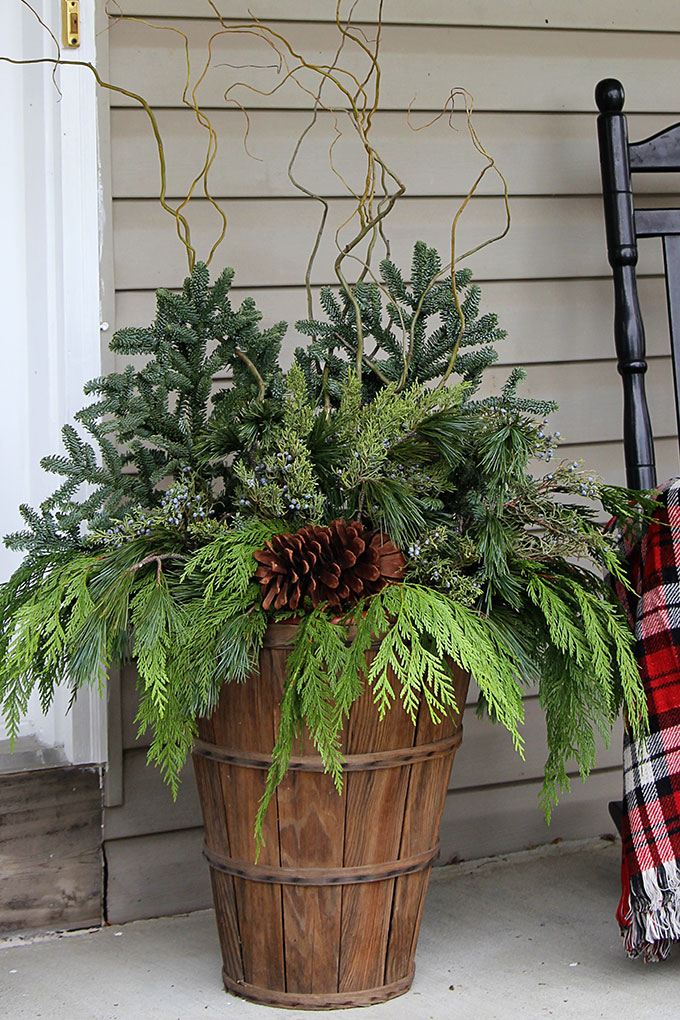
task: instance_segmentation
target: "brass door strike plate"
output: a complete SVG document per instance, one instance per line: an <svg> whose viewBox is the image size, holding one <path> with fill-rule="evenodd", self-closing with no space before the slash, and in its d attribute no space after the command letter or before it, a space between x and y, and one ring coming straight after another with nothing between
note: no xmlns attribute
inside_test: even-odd
<svg viewBox="0 0 680 1020"><path fill-rule="evenodd" d="M80 7L79 0L62 0L62 34L63 46L71 48L80 46Z"/></svg>

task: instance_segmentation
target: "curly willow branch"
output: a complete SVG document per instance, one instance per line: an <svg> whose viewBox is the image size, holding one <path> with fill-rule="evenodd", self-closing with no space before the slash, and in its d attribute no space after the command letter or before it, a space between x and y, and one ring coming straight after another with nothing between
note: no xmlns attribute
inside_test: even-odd
<svg viewBox="0 0 680 1020"><path fill-rule="evenodd" d="M205 197L216 212L222 224L220 232L205 262L209 265L217 249L226 235L227 225L227 217L222 208L211 195L209 187L209 174L216 157L218 149L218 138L209 117L202 111L197 101L197 91L212 63L211 38L208 42L208 56L203 70L192 90L191 87L192 71L188 35L174 26L158 25L139 17L124 14L115 0L108 0L105 6L105 12L112 22L128 21L140 24L152 30L172 32L183 40L184 57L186 69L184 85L181 98L184 105L194 112L197 123L208 132L208 142L203 165L191 183L186 196L177 207L178 215L187 208L194 194L195 188L201 183ZM110 11L112 1L121 13L114 14ZM190 269L195 261L195 253L190 260ZM191 88L191 99L187 98Z"/></svg>
<svg viewBox="0 0 680 1020"><path fill-rule="evenodd" d="M468 132L474 148L487 160L487 164L480 171L455 214L452 222L450 247L451 257L449 264L432 279L420 299L413 317L410 333L409 364L413 348L415 326L425 299L438 279L445 273L449 272L454 301L460 322L458 337L444 375L438 385L438 389L445 385L453 371L465 329L466 323L455 280L456 264L506 236L510 228L511 220L507 180L481 142L475 128L472 117L474 106L473 96L464 88L454 88L451 92L441 112L426 123L416 127L410 121L412 102L407 112L407 122L412 131L419 131L428 128L446 115L450 103L449 124L451 128L456 96L462 96L464 100ZM505 213L505 226L501 232L467 251L462 255L456 258L456 232L459 220L489 170L493 170L502 182ZM404 384L408 370L408 364L405 364L401 386Z"/></svg>
<svg viewBox="0 0 680 1020"><path fill-rule="evenodd" d="M311 285L312 271L326 225L329 209L329 202L320 195L308 189L297 180L293 173L294 166L305 138L314 127L317 121L323 88L326 80L322 78L316 95L312 118L297 140L287 168L287 176L297 190L322 204L323 209L313 246L307 264L305 274L305 288L307 300L307 310L309 319L313 319L313 305ZM336 116L334 120L336 137L331 144L329 158L332 166L332 149L341 136ZM331 66L335 67L346 41L342 39L336 51L335 57ZM350 17L357 4L359 0L354 0L350 13Z"/></svg>
<svg viewBox="0 0 680 1020"><path fill-rule="evenodd" d="M50 38L54 45L57 59L61 58L61 47L59 41L50 28L28 1L29 0L20 0L21 4L27 8ZM60 101L62 98L62 93L56 77L56 66L52 67L52 79L55 89L58 94Z"/></svg>
<svg viewBox="0 0 680 1020"><path fill-rule="evenodd" d="M365 40L363 33L356 35L349 30L350 20L356 4L352 5L346 24L340 20L340 1L336 2L336 25L341 36L341 43L332 64L312 63L296 50L286 37L253 17L251 24L226 24L212 0L208 1L219 17L225 33L246 34L263 39L277 52L285 69L283 76L271 89L259 89L249 83L240 81L232 83L225 93L225 100L234 102L232 92L239 87L261 96L272 96L290 80L314 101L315 115L319 108L333 113L337 108L321 100L322 88L327 82L338 90L346 113L364 148L367 162L363 190L357 194L337 171L333 163L332 153L336 138L328 151L331 167L358 205L336 232L337 257L334 264L335 274L354 311L358 340L356 371L360 379L365 364L363 330L360 311L353 288L343 272L343 263L367 235L371 234L364 266L369 265L376 239L382 232L382 222L392 209L397 199L405 190L405 186L379 155L370 142L369 137L373 116L379 105L381 72L378 57L382 19L382 0L379 2L377 34L373 50ZM363 80L347 69L337 65L339 54L350 40L369 58L370 66ZM341 247L338 234L358 215L359 229L348 243ZM397 188L391 195L385 191L376 208L374 204L379 182L384 184L388 176ZM302 72L310 72L322 79L315 93L302 82L299 76ZM326 221L324 214L316 237L310 260L313 265ZM289 170L292 183L298 186L290 171L303 141L311 127L307 127L298 141ZM306 280L309 307L311 270L309 262ZM311 189L299 188L310 197L325 201ZM296 61L293 67L288 59Z"/></svg>
<svg viewBox="0 0 680 1020"><path fill-rule="evenodd" d="M370 267L379 238L389 258L390 246L384 223L406 188L396 172L389 167L370 139L374 115L379 110L382 73L379 58L382 27L383 0L378 0L375 40L369 40L365 32L351 21L359 0L354 0L346 18L340 19L341 0L336 0L335 25L341 37L331 64L315 63L306 59L284 35L252 16L249 23L228 23L213 0L207 0L221 27L208 38L206 60L193 87L188 35L174 26L160 25L123 13L115 0L107 0L105 10L113 24L126 19L156 30L175 32L183 41L186 72L181 102L193 111L198 125L207 132L208 138L203 164L191 183L186 196L175 209L167 202L166 163L163 143L154 112L143 96L104 80L90 62L62 59L57 40L27 0L21 0L48 32L57 47L57 57L20 60L0 56L0 60L15 64L52 63L54 77L60 65L82 66L90 70L101 87L132 99L142 107L151 124L159 158L161 207L174 218L179 239L186 250L190 272L197 261L185 212L198 186L221 219L221 230L206 259L209 264L227 232L227 215L210 193L209 176L218 152L218 137L210 120L198 103L198 91L213 64L213 44L221 35L250 35L262 41L276 54L278 81L269 91L238 80L224 91L224 98L242 111L246 125L243 141L245 153L254 159L247 146L251 123L246 107L231 93L239 87L266 98L274 95L290 80L313 101L312 118L296 141L287 170L292 186L324 207L306 268L305 285L309 317L313 318L311 279L329 213L328 200L296 179L293 170L302 146L317 121L320 109L334 116L335 136L328 149L329 167L356 206L335 231L336 256L333 270L352 308L357 331L356 374L360 381L364 366L384 383L385 377L364 350L364 328L355 289L368 275L389 299L389 293ZM460 321L459 336L440 386L445 385L454 368L465 327L465 317L455 283L456 264L507 234L510 224L507 181L481 142L472 121L473 98L464 88L454 88L440 113L419 128L411 124L411 105L406 118L413 131L426 129L448 113L451 127L456 97L464 98L468 132L473 145L486 162L453 217L451 228L451 258L421 296L408 330L401 316L404 367L398 389L405 387L415 345L415 330L427 295L442 275L449 272L455 305ZM503 231L459 256L456 251L456 230L461 217L489 170L493 170L502 180L506 220ZM364 151L366 161L362 187L355 189L338 169L333 153L343 134L338 125L338 113L346 115ZM351 42L369 63L363 78L339 64L344 48ZM323 101L322 94L326 86L337 89L340 104ZM356 218L358 225L351 239L342 245L340 235ZM360 266L354 285L345 275L345 262ZM316 89L309 88L299 77L305 72L319 78ZM363 257L356 249L367 239ZM120 13L111 14L110 5L114 3Z"/></svg>
<svg viewBox="0 0 680 1020"><path fill-rule="evenodd" d="M87 68L92 74L100 87L125 96L140 104L151 123L158 152L161 184L159 199L162 208L174 218L177 224L177 234L187 252L190 271L195 263L196 253L190 243L190 231L188 223L183 215L171 207L166 200L166 163L163 143L155 116L152 109L143 97L131 91L102 79L94 65L86 61L57 59L48 57L40 58L18 59L0 55L0 61L16 65L52 64L54 66L71 66Z"/></svg>

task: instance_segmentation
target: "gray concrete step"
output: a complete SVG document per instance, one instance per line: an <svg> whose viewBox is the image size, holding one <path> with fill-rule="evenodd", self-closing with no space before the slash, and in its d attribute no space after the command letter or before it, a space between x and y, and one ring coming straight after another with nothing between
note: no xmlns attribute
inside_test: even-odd
<svg viewBox="0 0 680 1020"><path fill-rule="evenodd" d="M430 885L417 956L415 981L410 993L382 1005L336 1013L345 1020L539 1020L553 1016L565 1020L608 1018L629 1020L678 1020L680 1016L680 948L663 964L646 966L626 958L614 915L619 895L620 845L605 839L557 846L437 869ZM298 1020L314 1014L253 1005L225 994L221 984L219 951L212 912L202 911L188 915L144 921L87 932L0 940L0 1016L5 1020Z"/></svg>

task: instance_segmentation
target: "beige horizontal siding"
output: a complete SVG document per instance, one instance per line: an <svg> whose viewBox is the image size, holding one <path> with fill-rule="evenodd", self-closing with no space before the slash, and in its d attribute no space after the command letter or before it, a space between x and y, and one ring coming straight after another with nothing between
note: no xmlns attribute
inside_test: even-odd
<svg viewBox="0 0 680 1020"><path fill-rule="evenodd" d="M464 262L480 280L608 277L600 199L596 197L515 197L512 202L512 233ZM309 201L274 199L265 201L246 199L230 203L228 234L220 250L220 265L235 265L239 286L250 288L273 285L295 286L303 279L318 225L319 213ZM118 240L115 265L117 284L122 290L180 285L188 270L185 255L179 243L173 242L174 221L152 199L117 201L114 211L114 233ZM419 239L438 249L445 261L449 247L450 220L457 208L455 199L450 201L428 198L404 198L394 209L389 225L393 260L401 266L410 267L414 243ZM501 200L482 196L470 205L459 222L457 245L460 255L502 230L505 222ZM333 281L332 264L337 253L332 234L352 212L351 199L330 201L329 228L321 242L311 281L323 284ZM207 253L220 228L214 209L204 200L195 200L189 208L193 242L198 251ZM645 254L644 274L662 273L661 246L651 239L640 243ZM340 234L343 244L351 237L350 228Z"/></svg>
<svg viewBox="0 0 680 1020"><path fill-rule="evenodd" d="M445 804L440 832L442 849L441 864L525 849L557 840L586 838L613 833L614 827L607 809L608 801L621 798L622 786L620 769L596 772L583 784L578 777L571 778L572 792L562 797L548 827L538 806L540 782L530 782L449 792Z"/></svg>
<svg viewBox="0 0 680 1020"><path fill-rule="evenodd" d="M561 455L567 459L582 460L585 465L612 485L626 485L623 442L619 440L615 442L597 442L593 444L575 445L565 444L561 449ZM655 451L658 479L662 481L680 474L679 450L677 437L660 438L657 431L655 441Z"/></svg>
<svg viewBox="0 0 680 1020"><path fill-rule="evenodd" d="M203 909L212 905L208 866L202 855L203 843L203 829L173 831L105 842L104 847L107 875L107 918L110 923L122 923L127 921Z"/></svg>
<svg viewBox="0 0 680 1020"><path fill-rule="evenodd" d="M613 361L587 363L537 364L532 367L519 391L519 395L539 400L554 399L559 407L549 418L549 427L560 432L563 443L579 446L614 442L620 440L622 408L621 384ZM675 413L672 404L672 376L669 358L650 359L647 377L647 391L656 434L660 436L673 436L675 429ZM509 367L487 369L484 382L479 391L480 396L490 396L498 393L507 380ZM214 392L228 384L226 379L215 382Z"/></svg>
<svg viewBox="0 0 680 1020"><path fill-rule="evenodd" d="M173 801L170 790L163 780L159 769L146 764L146 748L141 746L130 750L124 754L123 777L124 789L134 792L134 797L128 799L123 805L109 809L105 812L103 833L105 841L195 827L203 824L190 760L182 773L177 799Z"/></svg>
<svg viewBox="0 0 680 1020"><path fill-rule="evenodd" d="M613 286L610 278L484 281L482 285L482 313L496 311L501 326L507 331L507 338L498 345L499 363L531 365L537 363L584 362L614 358L613 323ZM283 343L287 359L302 339L295 329L295 322L307 317L306 294L303 287L243 288L235 285L231 292L232 305L237 308L245 297L251 296L262 313L262 327L266 328L282 320L290 324ZM669 350L666 306L663 280L658 277L647 277L640 280L640 297L645 316L648 354L653 357L666 356ZM155 313L155 295L153 291L130 290L117 293L115 328L131 325L146 325L152 321ZM313 289L314 313L319 315L318 286Z"/></svg>
<svg viewBox="0 0 680 1020"><path fill-rule="evenodd" d="M521 390L523 395L544 399L551 396L559 403L559 409L550 419L550 427L560 431L565 440L574 443L615 440L621 437L621 384L613 362L593 362L585 366L578 363L565 363L559 366L545 365L534 365ZM647 377L648 400L654 411L655 428L660 435L672 435L675 428L674 410L669 402L671 391L670 359L650 359ZM486 374L482 393L498 391L508 373L498 369L491 369Z"/></svg>
<svg viewBox="0 0 680 1020"><path fill-rule="evenodd" d="M618 0L572 0L568 3L558 0L471 0L463 4L447 3L437 0L386 0L384 7L384 23L451 26L474 25L537 28L541 30L567 28L615 31L680 31L680 14L675 6L666 0L651 0L646 4L625 4ZM220 8L224 17L246 19L252 14L263 20L295 20L331 22L335 19L336 0L261 0L254 2L232 0ZM125 13L141 16L202 17L211 10L204 0L122 0L120 6ZM372 18L377 8L376 0L361 0L353 16L356 23ZM341 5L341 15L346 15L351 5L346 2Z"/></svg>
<svg viewBox="0 0 680 1020"><path fill-rule="evenodd" d="M417 134L409 129L405 109L413 102L414 124L440 108L453 85L463 85L475 95L478 133L509 179L513 222L509 237L470 259L469 265L484 288L483 309L496 311L509 336L499 348L501 363L488 374L487 389L499 387L515 363L530 368L525 394L558 400L560 409L550 424L566 437L561 456L580 459L613 484L624 482L620 384L614 355L612 286L605 248L592 90L600 77L619 76L626 88L632 138L646 137L680 117L676 35L680 30L680 9L661 0L642 6L629 0L564 3L560 0L472 0L464 5L435 0L386 0L382 48L383 102L374 125L374 140L407 183L407 195L389 221L393 258L407 271L416 239L435 245L446 258L450 218L481 165L469 145L462 116ZM272 67L237 69L227 64L272 64L271 50L250 35L217 38L213 65L198 93L221 139L211 182L229 217L227 239L215 258L214 274L225 264L236 267L234 303L252 293L267 325L282 319L290 323L282 357L287 365L298 342L293 322L307 315L302 279L318 221L318 206L297 196L286 174L294 142L308 121L308 99L292 83L270 96L236 92L251 110L250 159L243 149L244 115L224 102L224 89L242 77L266 91L278 82ZM526 760L515 754L505 732L467 712L464 743L454 767L442 825L442 861L509 851L560 838L598 835L612 830L605 803L620 793L619 731L585 787L576 779L572 794L563 798L548 831L536 806L546 745L538 699L530 694L526 699ZM207 872L200 858L200 815L190 775L174 806L156 771L146 768L144 742L134 740L134 679L127 673L122 690L123 806L108 810L105 823L111 921L208 904ZM144 113L115 94L111 100L111 149L116 308L111 328L152 321L156 286L178 287L186 274L186 260L170 219L158 208L158 159ZM166 148L168 195L181 199L200 166L207 138L183 103L182 38L135 24L118 24L109 33L111 79L141 93L155 105ZM679 471L660 246L652 240L641 245L641 294L648 338L648 385L661 478ZM326 164L332 125L323 113L296 163L299 179L331 197L330 228L314 267L314 291L333 280L333 229L352 208ZM333 0L272 0L254 4L259 17L277 19L277 28L319 62L334 54ZM193 70L202 65L205 43L214 26L203 0L123 0L124 10L190 32ZM488 176L459 227L459 252L496 232L504 223L497 181ZM205 257L219 227L207 201L198 199L188 209L198 257ZM356 183L362 173L348 125L335 151L338 167ZM668 204L678 204L677 183L652 175L639 179L643 205L660 191ZM236 0L223 5L229 17L244 18L250 5ZM370 18L376 4L361 0L356 16ZM359 67L348 47L349 66Z"/></svg>
<svg viewBox="0 0 680 1020"><path fill-rule="evenodd" d="M593 116L592 112L559 116L542 113L479 113L475 118L476 131L507 175L511 195L599 195L601 187ZM252 110L246 149L243 141L247 125L241 110L211 110L210 119L218 137L218 153L210 175L211 194L222 198L281 197L299 196L288 176L288 166L296 140L311 121L309 112L296 110ZM465 194L483 163L468 141L463 113L459 111L450 127L445 117L421 132L413 130L429 119L415 114L410 122L404 111L381 112L374 118L372 136L375 146L406 183L408 196L441 196L447 199ZM142 110L114 109L111 115L114 194L119 198L156 198L159 188L158 155L147 117ZM157 119L165 147L168 197L183 199L200 167L208 138L191 110L159 110ZM333 116L322 112L296 159L294 175L302 184L328 197L347 194L328 165L327 151L335 136ZM337 168L356 179L361 153L348 124L339 124L344 136L333 151ZM631 138L642 139L667 126L667 116L637 114L630 118ZM671 192L678 182L671 175L640 175L638 191ZM499 177L488 173L480 185L479 194L499 194Z"/></svg>
<svg viewBox="0 0 680 1020"><path fill-rule="evenodd" d="M594 109L593 90L599 78L615 75L625 79L631 109L640 112L668 112L676 109L677 45L673 35L628 33L511 31L501 28L387 26L382 33L381 53L383 109L439 110L453 86L463 85L475 96L478 110L588 112ZM181 106L186 77L183 39L176 34L124 21L111 29L111 80L143 95L153 106ZM244 80L264 93L277 86L277 75L270 65L277 59L267 44L251 35L222 35L213 42L213 64L200 86L199 99L203 106L225 108L224 92L232 83ZM338 41L326 24L292 23L279 28L299 53L312 54L317 63L332 63ZM234 95L249 107L309 108L309 98L290 80L271 97L241 88ZM203 67L207 41L216 29L214 20L187 22L191 32L190 60L193 68ZM346 50L346 68L364 76L364 68L355 48ZM135 101L116 95L111 100L113 106L133 106ZM244 69L227 68L228 64L249 65ZM181 20L172 24L181 29Z"/></svg>
<svg viewBox="0 0 680 1020"><path fill-rule="evenodd" d="M476 716L474 704L467 707L464 719L464 737L462 745L456 756L449 783L449 791L457 791L489 785L503 785L516 782L543 781L544 768L548 753L545 735L545 721L538 697L534 695L524 699L525 718L522 733L527 735L522 758L515 749L508 732L485 717ZM607 748L599 739L596 771L618 767L621 758L622 728L618 723Z"/></svg>
<svg viewBox="0 0 680 1020"><path fill-rule="evenodd" d="M442 850L438 865L524 849L548 842L610 834L613 827L607 811L607 801L620 797L621 783L619 769L606 769L592 775L585 784L573 776L571 793L563 795L548 827L538 805L540 782L530 781L449 791L444 807L440 835ZM202 856L203 830L200 825L106 840L104 847L108 875L107 918L112 923L198 909L211 905L207 863Z"/></svg>

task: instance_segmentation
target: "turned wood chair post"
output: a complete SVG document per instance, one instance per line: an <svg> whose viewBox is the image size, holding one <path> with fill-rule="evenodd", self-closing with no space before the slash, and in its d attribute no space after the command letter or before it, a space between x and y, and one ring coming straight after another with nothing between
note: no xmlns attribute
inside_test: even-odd
<svg viewBox="0 0 680 1020"><path fill-rule="evenodd" d="M653 488L657 481L651 424L647 402L644 377L647 369L644 328L638 299L636 272L638 253L632 190L627 124L623 110L624 92L622 84L615 79L605 79L597 85L595 96L600 115L597 119L608 256L613 275L615 308L614 315L614 330L619 372L623 382L623 428L627 484L634 489Z"/></svg>
<svg viewBox="0 0 680 1020"><path fill-rule="evenodd" d="M652 488L657 485L653 439L645 390L645 337L638 298L636 268L638 258L637 239L658 237L662 240L677 423L680 436L680 208L634 208L632 173L680 173L680 123L674 124L641 141L629 142L626 116L623 112L624 88L617 79L604 79L596 86L595 97L599 111L598 134L608 255L613 274L615 305L614 328L619 371L623 380L624 402L624 443L627 483L632 488ZM610 813L620 833L624 804L614 801L609 804Z"/></svg>

